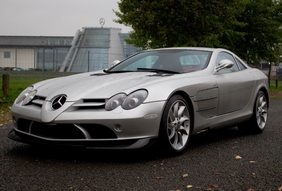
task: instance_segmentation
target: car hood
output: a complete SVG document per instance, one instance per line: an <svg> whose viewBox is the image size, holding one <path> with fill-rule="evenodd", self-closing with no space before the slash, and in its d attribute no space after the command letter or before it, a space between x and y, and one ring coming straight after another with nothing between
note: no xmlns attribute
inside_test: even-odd
<svg viewBox="0 0 282 191"><path fill-rule="evenodd" d="M108 98L118 93L123 92L128 94L138 89L144 88L148 85L154 83L159 80L163 80L163 78L168 78L173 75L160 75L148 72L140 72L118 73L107 74L102 72L98 73L87 73L75 75L47 80L34 85L37 90L37 95L40 96L46 97L46 100L50 100L54 97L58 95L63 94L67 95L69 101L75 101L82 98L104 98Z"/></svg>

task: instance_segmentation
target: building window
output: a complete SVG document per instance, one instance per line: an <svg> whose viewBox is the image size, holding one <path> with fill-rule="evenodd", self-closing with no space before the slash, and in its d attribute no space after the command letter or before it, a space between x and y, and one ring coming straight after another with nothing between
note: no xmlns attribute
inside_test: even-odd
<svg viewBox="0 0 282 191"><path fill-rule="evenodd" d="M58 45L58 40L56 39L48 39L48 45Z"/></svg>
<svg viewBox="0 0 282 191"><path fill-rule="evenodd" d="M10 58L10 51L4 51L4 58Z"/></svg>

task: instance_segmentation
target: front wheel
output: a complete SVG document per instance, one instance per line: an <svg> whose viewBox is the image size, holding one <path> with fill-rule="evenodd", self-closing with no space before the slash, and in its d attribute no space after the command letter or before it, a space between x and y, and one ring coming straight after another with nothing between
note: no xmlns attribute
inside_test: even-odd
<svg viewBox="0 0 282 191"><path fill-rule="evenodd" d="M261 133L264 129L266 125L267 121L268 114L268 110L267 99L265 93L261 91L259 91L256 98L253 111L253 115L249 121L245 123L238 126L239 129L246 132L253 133Z"/></svg>
<svg viewBox="0 0 282 191"><path fill-rule="evenodd" d="M173 95L168 101L165 107L162 117L160 129L160 137L162 144L162 146L165 146L170 153L180 153L187 147L190 135L191 129L191 123L189 107L186 101L182 96L178 95Z"/></svg>

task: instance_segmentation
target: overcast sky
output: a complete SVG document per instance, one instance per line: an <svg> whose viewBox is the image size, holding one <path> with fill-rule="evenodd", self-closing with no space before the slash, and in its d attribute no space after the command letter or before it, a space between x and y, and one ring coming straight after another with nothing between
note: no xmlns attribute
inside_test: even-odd
<svg viewBox="0 0 282 191"><path fill-rule="evenodd" d="M118 19L112 10L119 11L117 3L120 0L0 0L0 36L6 35L15 36L74 36L77 30L86 27L101 27L99 20L104 17L105 21L104 27L121 28L123 33L127 33L131 30L130 28L113 22L113 19Z"/></svg>

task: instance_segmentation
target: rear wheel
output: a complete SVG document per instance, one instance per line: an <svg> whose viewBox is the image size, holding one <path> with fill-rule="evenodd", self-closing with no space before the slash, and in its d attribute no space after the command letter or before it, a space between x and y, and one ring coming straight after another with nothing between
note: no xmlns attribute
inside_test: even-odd
<svg viewBox="0 0 282 191"><path fill-rule="evenodd" d="M261 133L265 128L267 122L268 114L268 110L267 99L265 93L261 91L259 91L255 101L253 115L250 120L245 123L238 126L238 128L242 131L250 133Z"/></svg>
<svg viewBox="0 0 282 191"><path fill-rule="evenodd" d="M160 146L165 146L166 149L171 153L180 153L187 147L189 139L191 128L191 124L189 107L186 101L183 97L179 95L175 95L170 98L165 107L162 118L160 129L160 137L162 145Z"/></svg>

